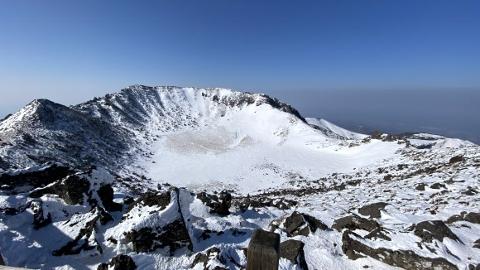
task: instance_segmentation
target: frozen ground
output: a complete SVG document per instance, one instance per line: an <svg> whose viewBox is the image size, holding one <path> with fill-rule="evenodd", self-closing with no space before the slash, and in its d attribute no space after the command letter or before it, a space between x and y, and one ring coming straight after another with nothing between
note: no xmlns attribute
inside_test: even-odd
<svg viewBox="0 0 480 270"><path fill-rule="evenodd" d="M350 132L324 120L302 118L293 108L260 95L235 92L223 89L157 88L135 86L119 93L72 107L41 101L33 103L0 124L0 232L0 253L6 265L42 269L92 269L120 254L128 255L139 269L244 269L246 262L245 251L253 231L259 228L279 233L283 242L294 239L303 242L303 256L299 250L296 261L281 257L279 269L300 269L302 256L309 269L474 269L480 265L480 147L470 142L426 134L398 136L383 134L369 136ZM289 223L293 217L301 217L297 227ZM65 165L68 169L52 166L52 162Z"/></svg>

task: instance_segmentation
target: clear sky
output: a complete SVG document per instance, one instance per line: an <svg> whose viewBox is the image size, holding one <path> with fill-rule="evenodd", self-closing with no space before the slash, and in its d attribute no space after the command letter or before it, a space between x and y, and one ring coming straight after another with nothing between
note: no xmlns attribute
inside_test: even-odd
<svg viewBox="0 0 480 270"><path fill-rule="evenodd" d="M14 111L34 98L46 97L61 103L76 103L132 84L222 87L265 92L281 96L293 96L297 93L315 93L315 97L321 97L322 91L393 91L435 89L439 88L451 91L458 89L480 89L480 1L474 0L411 0L393 1L387 0L275 1L243 0L139 1L48 1L27 1L5 0L0 7L0 114Z"/></svg>

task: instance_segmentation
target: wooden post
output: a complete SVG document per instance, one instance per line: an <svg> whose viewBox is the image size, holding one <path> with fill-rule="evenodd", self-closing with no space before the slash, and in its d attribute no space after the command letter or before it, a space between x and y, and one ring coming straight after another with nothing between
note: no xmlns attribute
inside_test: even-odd
<svg viewBox="0 0 480 270"><path fill-rule="evenodd" d="M261 229L257 229L253 234L248 247L247 258L247 270L278 270L279 262L279 250L280 238L279 234L274 233L265 231Z"/></svg>

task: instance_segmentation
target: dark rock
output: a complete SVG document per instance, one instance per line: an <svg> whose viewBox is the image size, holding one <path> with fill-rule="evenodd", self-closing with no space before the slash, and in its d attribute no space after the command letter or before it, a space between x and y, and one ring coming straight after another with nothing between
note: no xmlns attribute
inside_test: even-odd
<svg viewBox="0 0 480 270"><path fill-rule="evenodd" d="M180 218L162 228L153 228L147 227L125 233L125 238L127 242L131 242L133 246L133 250L137 252L150 252L160 248L169 247L171 253L180 248L185 247L191 250L192 246L191 240L184 222Z"/></svg>
<svg viewBox="0 0 480 270"><path fill-rule="evenodd" d="M304 249L304 243L300 241L291 239L286 241L285 241L280 244L280 257L285 258L291 261L292 263L297 264L304 270L308 270L308 267L306 262L303 247Z"/></svg>
<svg viewBox="0 0 480 270"><path fill-rule="evenodd" d="M226 191L222 191L218 196L213 194L208 194L204 192L201 192L197 194L197 198L199 199L206 205L210 208L210 213L215 213L222 216L225 216L230 214L229 208L231 207L232 199L232 197L230 193Z"/></svg>
<svg viewBox="0 0 480 270"><path fill-rule="evenodd" d="M280 237L277 233L268 232L257 228L253 234L248 247L247 264L247 270L277 270L279 265L279 247Z"/></svg>
<svg viewBox="0 0 480 270"><path fill-rule="evenodd" d="M104 207L107 211L121 211L122 209L122 205L114 202L113 200L114 196L114 192L112 186L109 184L105 185L102 185L97 191L97 193L101 200Z"/></svg>
<svg viewBox="0 0 480 270"><path fill-rule="evenodd" d="M381 216L381 212L379 211L383 209L389 204L382 202L377 202L379 203L375 203L367 205L366 205L358 209L358 211L361 215L368 216L371 218L380 218Z"/></svg>
<svg viewBox="0 0 480 270"><path fill-rule="evenodd" d="M477 264L476 266L473 264L469 264L468 266L468 270L480 270L480 264Z"/></svg>
<svg viewBox="0 0 480 270"><path fill-rule="evenodd" d="M284 210L290 209L298 203L295 201L282 198L275 198L275 199L264 196L259 195L259 196L252 197L248 196L243 198L235 198L235 205L243 212L247 210L250 207L257 209L257 208L270 207L274 207L279 209ZM273 194L274 196L279 195L283 195L281 194Z"/></svg>
<svg viewBox="0 0 480 270"><path fill-rule="evenodd" d="M43 187L64 178L68 175L74 173L69 168L55 165L46 168L45 169L31 172L27 172L13 175L5 174L0 175L0 187L3 186L17 187L26 186L30 186L33 188Z"/></svg>
<svg viewBox="0 0 480 270"><path fill-rule="evenodd" d="M415 225L414 230L414 234L419 237L425 242L431 242L435 239L439 241L443 241L443 238L447 237L453 240L460 241L460 239L447 227L443 221L439 220L433 220L429 221L424 221L419 223Z"/></svg>
<svg viewBox="0 0 480 270"><path fill-rule="evenodd" d="M425 188L426 184L422 183L421 183L415 186L415 188L416 190L421 191L425 191Z"/></svg>
<svg viewBox="0 0 480 270"><path fill-rule="evenodd" d="M127 255L122 254L116 256L111 259L109 263L104 263L100 264L97 268L97 270L108 270L110 266L111 267L115 270L135 270L137 267L135 263L131 257Z"/></svg>
<svg viewBox="0 0 480 270"><path fill-rule="evenodd" d="M346 254L349 259L355 260L362 257L368 256L387 264L390 265L406 269L416 270L437 269L454 270L458 270L458 268L447 260L443 258L437 258L423 257L409 250L392 250L384 248L373 248L355 239L360 239L362 238L358 235L348 230L342 234L342 251Z"/></svg>
<svg viewBox="0 0 480 270"><path fill-rule="evenodd" d="M152 207L152 206L156 206L160 207L160 211L161 210L165 209L168 204L169 204L171 200L171 196L169 191L161 192L158 193L156 192L149 191L145 193L140 197L139 202L142 202L144 205Z"/></svg>
<svg viewBox="0 0 480 270"><path fill-rule="evenodd" d="M384 228L378 227L380 228L377 228L372 231L365 236L366 239L379 239L377 238L383 239L389 241L391 241L391 239L386 233L383 229Z"/></svg>
<svg viewBox="0 0 480 270"><path fill-rule="evenodd" d="M283 225L288 236L293 237L291 236L301 235L308 236L311 232L315 233L317 229L326 230L330 229L326 225L312 216L295 211L289 216L284 220Z"/></svg>
<svg viewBox="0 0 480 270"><path fill-rule="evenodd" d="M84 196L89 191L90 185L89 181L76 175L70 175L64 179L50 186L32 191L29 196L33 198L38 198L46 194L55 194L62 198L66 203L71 205L78 204L83 204Z"/></svg>
<svg viewBox="0 0 480 270"><path fill-rule="evenodd" d="M461 162L465 160L463 156L462 155L459 155L455 156L451 158L450 157L449 164L451 164Z"/></svg>
<svg viewBox="0 0 480 270"><path fill-rule="evenodd" d="M393 176L390 174L388 174L384 176L384 180L387 181L388 181L392 180Z"/></svg>
<svg viewBox="0 0 480 270"><path fill-rule="evenodd" d="M447 187L443 184L439 183L435 183L430 186L431 189L436 189L445 188Z"/></svg>
<svg viewBox="0 0 480 270"><path fill-rule="evenodd" d="M340 232L344 229L348 229L352 230L359 229L365 230L370 232L378 228L380 228L380 225L375 221L360 217L356 215L350 215L338 219L334 221L332 228Z"/></svg>
<svg viewBox="0 0 480 270"><path fill-rule="evenodd" d="M31 208L33 212L33 228L37 230L48 225L52 222L52 218L50 213L45 214L43 207L43 202L39 200L40 201L32 201L30 205Z"/></svg>
<svg viewBox="0 0 480 270"><path fill-rule="evenodd" d="M480 249L480 239L477 239L474 243L473 247L476 248Z"/></svg>
<svg viewBox="0 0 480 270"><path fill-rule="evenodd" d="M469 187L468 185L467 190L461 192L463 195L472 196L477 194L478 192L477 190L470 186Z"/></svg>
<svg viewBox="0 0 480 270"><path fill-rule="evenodd" d="M480 213L470 212L468 213L464 211L465 212L462 212L458 215L450 216L452 217L448 218L446 222L450 224L459 221L465 221L477 224L480 224Z"/></svg>

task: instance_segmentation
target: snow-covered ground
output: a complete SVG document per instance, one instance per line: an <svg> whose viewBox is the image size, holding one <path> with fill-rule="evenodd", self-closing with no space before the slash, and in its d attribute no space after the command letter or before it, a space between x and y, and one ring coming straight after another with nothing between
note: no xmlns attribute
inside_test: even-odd
<svg viewBox="0 0 480 270"><path fill-rule="evenodd" d="M470 142L427 134L396 136L381 134L370 136L351 132L322 119L304 118L293 108L270 97L221 89L133 86L118 93L70 107L43 100L36 101L0 123L0 219L0 253L7 265L43 269L92 269L120 254L129 255L139 269L213 269L217 266L229 269L241 269L246 263L245 249L254 230L259 228L279 233L282 242L293 239L303 242L304 259L310 269L470 269L480 264L480 147ZM307 233L292 232L287 221L297 211L305 220L298 229L310 228ZM301 269L300 259L294 262L282 257L279 269ZM65 165L71 169L52 167L52 163Z"/></svg>

